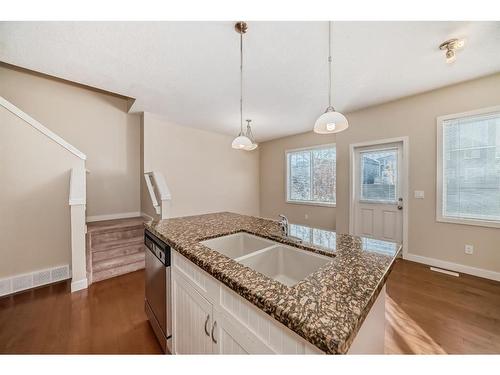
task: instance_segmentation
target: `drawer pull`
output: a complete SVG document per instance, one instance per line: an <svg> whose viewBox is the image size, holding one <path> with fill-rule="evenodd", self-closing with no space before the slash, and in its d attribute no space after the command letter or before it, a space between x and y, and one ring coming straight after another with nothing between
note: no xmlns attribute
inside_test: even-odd
<svg viewBox="0 0 500 375"><path fill-rule="evenodd" d="M217 341L214 336L214 331L217 324L217 322L215 321L212 327L211 334L211 336L213 343L217 344Z"/></svg>
<svg viewBox="0 0 500 375"><path fill-rule="evenodd" d="M205 330L205 334L210 337L210 333L208 332L207 325L209 321L210 315L207 315L204 328Z"/></svg>

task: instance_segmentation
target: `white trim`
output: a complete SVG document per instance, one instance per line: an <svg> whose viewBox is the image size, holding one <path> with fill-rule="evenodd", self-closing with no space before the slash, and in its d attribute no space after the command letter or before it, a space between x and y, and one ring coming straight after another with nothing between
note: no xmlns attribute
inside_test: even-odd
<svg viewBox="0 0 500 375"><path fill-rule="evenodd" d="M71 278L71 273L69 265L60 265L54 267L16 275L6 278L0 279L0 296L3 296L38 287L50 284Z"/></svg>
<svg viewBox="0 0 500 375"><path fill-rule="evenodd" d="M141 216L151 221L155 219L153 217L149 215L144 212L141 212Z"/></svg>
<svg viewBox="0 0 500 375"><path fill-rule="evenodd" d="M438 122L441 121L466 117L481 115L487 113L500 112L500 105L496 105L498 106L493 106L470 111L452 114L439 116L437 118Z"/></svg>
<svg viewBox="0 0 500 375"><path fill-rule="evenodd" d="M404 259L427 265L445 269L466 274L497 281L500 281L500 272L493 271L460 264L437 259L408 253L403 256Z"/></svg>
<svg viewBox="0 0 500 375"><path fill-rule="evenodd" d="M70 144L47 128L14 105L1 96L0 97L0 105L7 109L12 113L20 118L37 130L76 156L86 161L86 155Z"/></svg>
<svg viewBox="0 0 500 375"><path fill-rule="evenodd" d="M430 269L432 271L441 273L456 277L458 277L461 275L457 272L451 271L431 266Z"/></svg>
<svg viewBox="0 0 500 375"><path fill-rule="evenodd" d="M409 206L409 179L410 173L409 168L410 164L409 160L410 152L410 144L408 136L399 137L362 142L351 144L349 146L349 233L354 234L354 201L355 197L354 190L354 176L353 171L355 159L354 154L356 148L366 147L394 143L402 143L403 151L403 168L402 185L400 189L401 196L403 199L403 248L402 252L404 259L408 252L408 238Z"/></svg>
<svg viewBox="0 0 500 375"><path fill-rule="evenodd" d="M71 284L71 293L88 288L88 282L87 278L84 278L84 279L76 281L72 281Z"/></svg>
<svg viewBox="0 0 500 375"><path fill-rule="evenodd" d="M500 228L500 221L490 220L477 218L453 217L443 216L443 192L444 188L443 163L443 122L449 120L482 115L490 113L500 112L500 106L494 106L477 110L441 116L436 117L437 133L437 140L436 145L437 149L436 160L437 164L436 173L436 222L486 227L495 228Z"/></svg>
<svg viewBox="0 0 500 375"><path fill-rule="evenodd" d="M69 205L86 205L86 175L84 165L79 168L76 167L71 170L70 182L70 186Z"/></svg>
<svg viewBox="0 0 500 375"><path fill-rule="evenodd" d="M302 201L290 200L286 200L286 203L291 204L303 205L316 206L331 208L335 208L336 207L336 203L331 203L311 201Z"/></svg>
<svg viewBox="0 0 500 375"><path fill-rule="evenodd" d="M324 144L292 149L285 149L284 155L285 161L285 189L284 187L285 195L285 203L289 204L293 204L325 207L332 208L336 207L336 201L337 191L335 191L335 202L331 203L325 202L307 201L289 200L289 185L290 167L288 159L288 154L296 152L303 151L322 149L335 148L335 152L337 152L336 147L336 143L327 143L329 144Z"/></svg>
<svg viewBox="0 0 500 375"><path fill-rule="evenodd" d="M92 222L108 220L121 219L125 218L140 217L142 216L142 213L139 211L135 212L129 212L112 214L102 215L87 216L86 221L87 222Z"/></svg>

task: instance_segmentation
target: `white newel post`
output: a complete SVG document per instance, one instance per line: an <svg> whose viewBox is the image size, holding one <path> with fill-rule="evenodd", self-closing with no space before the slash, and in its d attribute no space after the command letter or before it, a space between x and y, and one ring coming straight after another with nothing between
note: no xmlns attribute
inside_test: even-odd
<svg viewBox="0 0 500 375"><path fill-rule="evenodd" d="M160 219L167 219L169 216L170 208L171 194L163 175L161 172L154 171L152 172L145 172L144 175L151 200L156 212L160 217ZM160 203L158 201L155 190L158 192Z"/></svg>
<svg viewBox="0 0 500 375"><path fill-rule="evenodd" d="M86 268L86 247L85 234L86 222L85 218L86 202L86 181L85 164L83 160L81 165L72 169L71 174L69 203L71 214L71 242L72 264L72 271L71 292L73 292L87 288L88 284Z"/></svg>

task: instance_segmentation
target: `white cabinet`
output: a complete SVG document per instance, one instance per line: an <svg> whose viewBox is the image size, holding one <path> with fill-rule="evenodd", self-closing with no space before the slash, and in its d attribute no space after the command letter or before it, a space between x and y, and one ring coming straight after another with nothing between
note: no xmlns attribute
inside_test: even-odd
<svg viewBox="0 0 500 375"><path fill-rule="evenodd" d="M172 269L173 349L174 354L282 354L297 354L322 353L320 350L231 290L210 275L175 251L172 251Z"/></svg>
<svg viewBox="0 0 500 375"><path fill-rule="evenodd" d="M181 277L172 273L173 310L172 319L173 321L174 353L181 354L209 354L213 352L210 330L212 326L212 305L204 298L186 281Z"/></svg>
<svg viewBox="0 0 500 375"><path fill-rule="evenodd" d="M262 311L175 251L172 251L172 297L173 354L318 354L323 352L288 328ZM371 309L352 344L349 351L350 354L384 354L385 314L385 286Z"/></svg>

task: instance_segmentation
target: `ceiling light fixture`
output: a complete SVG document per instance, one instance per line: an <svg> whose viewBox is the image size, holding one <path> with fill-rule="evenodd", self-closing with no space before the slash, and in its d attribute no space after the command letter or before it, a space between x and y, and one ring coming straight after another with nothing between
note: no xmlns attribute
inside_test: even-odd
<svg viewBox="0 0 500 375"><path fill-rule="evenodd" d="M456 51L464 47L465 41L462 39L458 39L454 38L446 41L442 43L439 47L440 50L446 50L445 54L446 60L447 63L451 63L455 61L456 59Z"/></svg>
<svg viewBox="0 0 500 375"><path fill-rule="evenodd" d="M331 21L329 21L328 26L328 45L329 55L328 59L329 67L329 87L328 98L329 104L326 110L316 121L314 127L314 132L321 134L331 134L340 132L348 128L348 122L345 116L339 112L335 111L335 110L331 103L332 99L332 67L331 44Z"/></svg>
<svg viewBox="0 0 500 375"><path fill-rule="evenodd" d="M243 130L243 34L245 34L248 28L247 23L240 21L235 24L235 29L240 35L240 132L238 136L233 140L232 144L232 148L242 150L254 150L257 146L254 147L254 142L249 137L249 132L250 126L248 122L246 134ZM251 136L251 129L250 134Z"/></svg>
<svg viewBox="0 0 500 375"><path fill-rule="evenodd" d="M251 151L257 148L258 146L258 145L255 141L251 128L251 126L250 124L252 120L248 119L246 120L247 124L246 133L246 137L251 141L251 145L244 148L245 150L250 151Z"/></svg>

